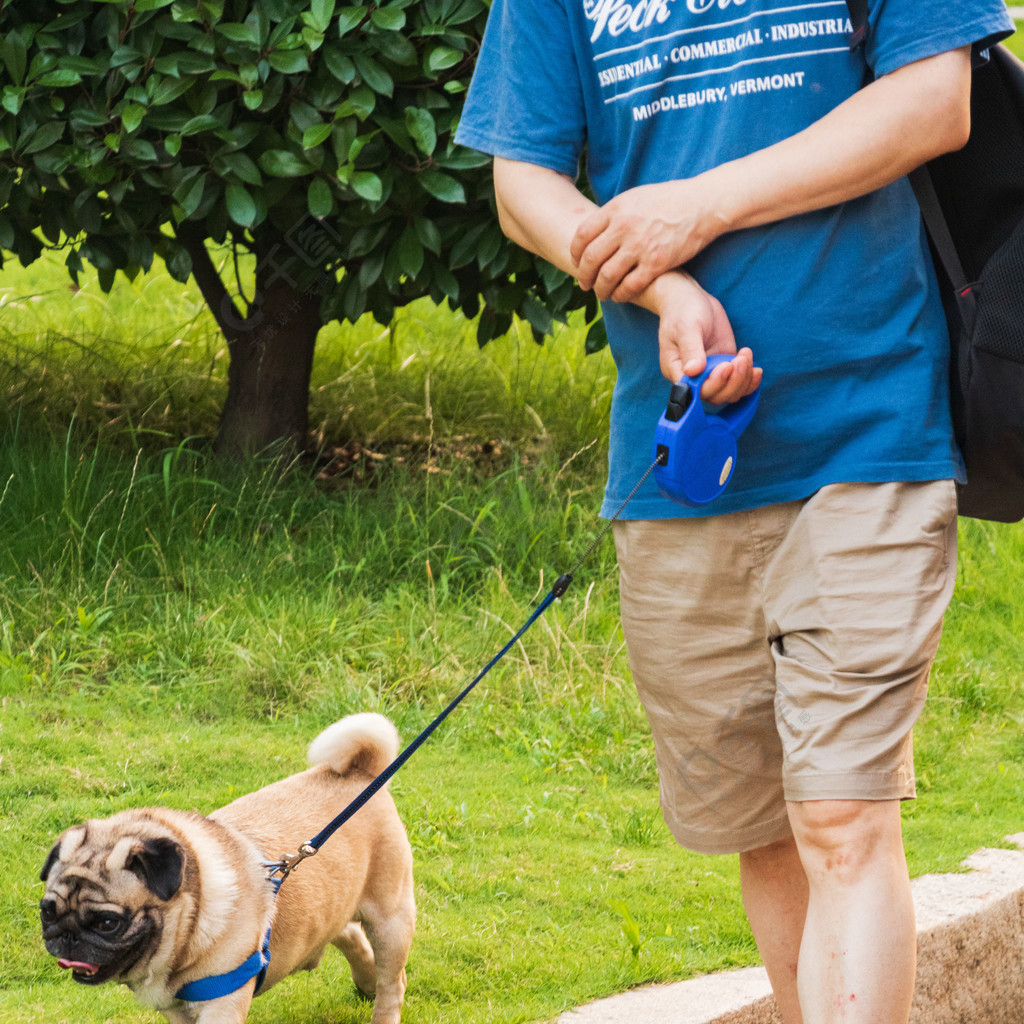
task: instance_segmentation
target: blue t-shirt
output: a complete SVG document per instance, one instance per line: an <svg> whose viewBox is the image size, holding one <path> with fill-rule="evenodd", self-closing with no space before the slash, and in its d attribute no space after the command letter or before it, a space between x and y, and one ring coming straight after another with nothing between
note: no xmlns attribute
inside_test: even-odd
<svg viewBox="0 0 1024 1024"><path fill-rule="evenodd" d="M859 90L868 74L879 77L917 60L973 43L980 60L984 48L1014 31L1002 0L871 0L869 43L853 53L849 48L850 24L844 0L792 3L775 0L495 0L457 136L459 143L488 153L540 165L576 178L583 157L593 193L600 203L633 186L688 177L778 142L809 126ZM650 477L624 512L629 518L663 518L734 511L808 496L826 483L963 478L963 463L952 436L948 396L948 334L918 209L908 182L903 179L866 197L775 223L722 236L686 267L725 308L740 346L749 346L764 371L759 411L742 437L735 475L724 495L698 511L664 499ZM657 317L633 305L605 302L603 310L617 371L611 416L608 483L602 514L611 515L651 463L653 432L670 390L658 367Z"/></svg>

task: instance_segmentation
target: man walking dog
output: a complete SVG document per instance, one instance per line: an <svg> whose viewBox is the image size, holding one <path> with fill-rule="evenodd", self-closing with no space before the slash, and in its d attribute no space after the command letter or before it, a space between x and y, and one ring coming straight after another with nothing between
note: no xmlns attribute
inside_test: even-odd
<svg viewBox="0 0 1024 1024"><path fill-rule="evenodd" d="M907 1024L915 974L915 930L898 804L915 794L910 731L920 711L955 573L955 484L964 471L951 431L946 370L949 338L908 171L968 139L971 64L1013 29L1001 0L871 0L868 43L852 50L846 4L835 0L494 0L458 141L493 155L496 196L505 232L575 277L600 297L618 375L613 399L605 515L619 505L649 463L651 437L671 381L701 373L708 353L736 354L704 384L704 399L729 403L762 387L761 408L741 441L742 458L727 493L706 510L686 509L661 496L649 480L616 527L623 623L633 673L654 734L663 812L678 842L699 852L739 854L744 905L786 1024ZM584 163L593 201L576 184Z"/></svg>

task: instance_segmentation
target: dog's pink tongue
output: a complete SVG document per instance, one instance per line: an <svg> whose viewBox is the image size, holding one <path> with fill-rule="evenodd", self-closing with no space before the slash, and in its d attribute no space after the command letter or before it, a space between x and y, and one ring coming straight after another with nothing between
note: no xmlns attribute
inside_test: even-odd
<svg viewBox="0 0 1024 1024"><path fill-rule="evenodd" d="M63 959L58 959L58 967L88 974L94 974L100 969L95 965L88 963Z"/></svg>

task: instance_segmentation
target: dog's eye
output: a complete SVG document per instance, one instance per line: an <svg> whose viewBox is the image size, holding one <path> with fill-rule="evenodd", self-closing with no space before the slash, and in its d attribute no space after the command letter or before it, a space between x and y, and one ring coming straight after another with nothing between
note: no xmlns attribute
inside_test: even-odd
<svg viewBox="0 0 1024 1024"><path fill-rule="evenodd" d="M124 918L111 915L104 915L93 919L90 925L92 930L103 935L113 935L121 929L124 923Z"/></svg>

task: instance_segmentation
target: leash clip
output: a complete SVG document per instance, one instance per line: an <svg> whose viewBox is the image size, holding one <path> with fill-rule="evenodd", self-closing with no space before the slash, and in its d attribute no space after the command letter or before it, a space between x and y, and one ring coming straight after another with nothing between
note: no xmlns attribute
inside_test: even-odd
<svg viewBox="0 0 1024 1024"><path fill-rule="evenodd" d="M282 856L279 861L263 863L268 872L268 878L280 885L302 861L316 855L318 849L310 844L305 842L296 853Z"/></svg>

